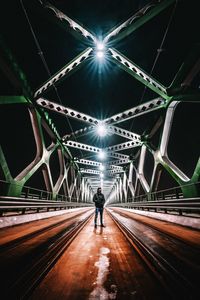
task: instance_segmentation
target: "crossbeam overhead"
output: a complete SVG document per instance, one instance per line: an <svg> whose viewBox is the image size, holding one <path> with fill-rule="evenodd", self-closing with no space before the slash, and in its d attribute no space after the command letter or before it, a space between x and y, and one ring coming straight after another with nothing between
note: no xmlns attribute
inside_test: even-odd
<svg viewBox="0 0 200 300"><path fill-rule="evenodd" d="M88 40L92 40L95 44L97 40L95 36L85 28L76 21L75 21L66 15L61 11L54 6L48 2L44 1L44 8L49 10L54 13L54 17L59 21L63 23L64 21L65 23L67 31L70 27L71 31L71 32L76 33L75 37L82 37L83 40L87 39Z"/></svg>
<svg viewBox="0 0 200 300"><path fill-rule="evenodd" d="M36 100L37 104L44 108L51 110L63 115L80 121L91 124L96 125L98 124L99 120L88 115L77 111L70 108L48 100L44 98L40 98Z"/></svg>
<svg viewBox="0 0 200 300"><path fill-rule="evenodd" d="M121 112L106 119L103 121L107 124L115 124L126 121L135 117L151 112L158 109L164 108L167 102L165 99L159 98L157 98L139 105L127 110L123 112Z"/></svg>
<svg viewBox="0 0 200 300"><path fill-rule="evenodd" d="M85 50L75 58L67 64L60 70L50 78L44 83L35 91L34 96L36 98L40 97L44 92L46 92L55 85L56 85L67 76L78 68L78 66L82 65L85 60L88 59L88 58L93 50L92 48L88 48Z"/></svg>
<svg viewBox="0 0 200 300"><path fill-rule="evenodd" d="M111 39L112 39L111 43L115 43L118 42L132 33L137 29L139 28L148 21L157 15L166 8L174 2L176 0L165 0L163 1L152 1L145 6L134 14L134 15L129 18L124 22L117 26L113 29L105 36L103 41L106 43Z"/></svg>
<svg viewBox="0 0 200 300"><path fill-rule="evenodd" d="M200 70L200 61L199 57L200 49L199 44L180 68L168 88L117 49L121 41L158 15L173 4L176 0L155 0L150 2L127 19L113 28L107 33L102 33L101 39L81 24L70 17L47 1L40 1L40 8L44 14L82 42L80 49L85 49L65 65L37 88L32 94L33 102L43 109L41 110L45 119L49 111L71 119L78 122L83 122L83 127L77 130L78 126L73 129L70 123L62 137L56 136L58 144L51 146L57 148L61 151L69 151L70 155L63 158L63 162L68 164L67 174L72 165L73 183L69 186L70 196L77 192L75 186L79 180L83 191L82 200L92 195L99 186L103 187L107 194L112 198L118 197L121 202L126 201L129 193L134 196L141 187L149 193L154 184L154 179L158 163L164 166L166 160L172 173L181 178L180 174L172 164L167 156L167 138L162 136L161 146L158 144L158 151L151 147L151 138L162 131L161 125L165 129L164 133L168 132L170 128L174 111L173 102L180 95L179 91L190 85L192 80ZM108 61L109 72L113 71L112 67L118 67L130 75L141 84L157 94L156 98L144 103L138 99L136 103L140 104L101 120L58 103L49 100L44 97L50 90L87 63L97 63L99 43L104 50L103 56L104 62ZM120 127L116 125L142 115L156 111L157 110L166 110L167 122L163 113L159 120L156 115L157 121L153 120L154 126L150 122L148 135L145 130L138 130L141 134ZM148 150L153 157L154 166L152 183L147 183L143 170ZM103 134L97 135L97 129L102 125L105 129L107 137L102 143ZM90 152L83 156L81 151L81 158L76 156L75 149ZM113 141L112 135L117 135L116 145ZM135 103L130 95L129 103ZM134 176L136 181L135 187L132 183ZM66 99L66 103L71 103L72 99ZM189 180L188 176L182 178ZM99 154L105 155L104 159ZM49 185L53 191L53 186ZM99 63L103 62L100 58ZM171 110L170 116L169 106Z"/></svg>
<svg viewBox="0 0 200 300"><path fill-rule="evenodd" d="M58 113L76 120L80 121L94 125L94 126L85 127L64 136L63 137L63 141L68 140L72 137L76 137L77 138L83 136L83 135L95 132L96 125L103 122L104 124L104 121L99 120L88 115L77 111L68 107L53 102L46 99L42 97L36 100L36 103L40 106L46 109L54 111ZM128 139L136 141L140 141L140 135L130 131L114 126L107 126L107 130L109 133L118 135Z"/></svg>
<svg viewBox="0 0 200 300"><path fill-rule="evenodd" d="M69 147L70 147L83 150L91 152L98 153L102 151L102 149L100 148L85 144L73 141L67 141L63 143L65 145Z"/></svg>
<svg viewBox="0 0 200 300"><path fill-rule="evenodd" d="M109 51L111 55L113 62L117 63L120 67L131 75L136 79L146 86L165 99L169 99L169 97L166 92L166 87L165 87L137 65L118 51L116 49L110 48L109 47Z"/></svg>
<svg viewBox="0 0 200 300"><path fill-rule="evenodd" d="M114 151L118 151L122 150L129 149L140 146L143 144L139 141L129 141L131 142L127 142L119 144L112 146L107 147L106 146L105 151L109 153L110 152Z"/></svg>

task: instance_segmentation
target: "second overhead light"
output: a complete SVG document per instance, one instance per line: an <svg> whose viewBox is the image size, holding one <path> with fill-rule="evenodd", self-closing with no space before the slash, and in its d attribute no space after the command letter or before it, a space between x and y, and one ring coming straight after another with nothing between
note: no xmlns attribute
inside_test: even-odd
<svg viewBox="0 0 200 300"><path fill-rule="evenodd" d="M100 151L98 154L99 159L103 160L104 159L106 158L106 153L104 151Z"/></svg>
<svg viewBox="0 0 200 300"><path fill-rule="evenodd" d="M108 132L107 129L106 125L103 123L99 123L96 127L96 131L99 136L102 137L106 136Z"/></svg>
<svg viewBox="0 0 200 300"><path fill-rule="evenodd" d="M96 43L96 57L99 59L103 59L105 55L105 46L103 42L99 41Z"/></svg>
<svg viewBox="0 0 200 300"><path fill-rule="evenodd" d="M100 171L104 171L105 169L104 165L100 165L99 168Z"/></svg>

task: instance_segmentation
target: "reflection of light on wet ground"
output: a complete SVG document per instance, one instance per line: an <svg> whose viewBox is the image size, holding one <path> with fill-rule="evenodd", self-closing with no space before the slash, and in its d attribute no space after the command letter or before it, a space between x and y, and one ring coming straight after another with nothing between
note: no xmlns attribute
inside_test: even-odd
<svg viewBox="0 0 200 300"><path fill-rule="evenodd" d="M107 276L109 272L109 259L107 256L107 254L111 251L107 248L103 247L100 250L100 254L99 259L95 264L95 266L98 268L98 272L96 282L92 283L96 285L96 287L91 293L89 297L89 300L99 300L116 299L117 293L117 289L116 285L111 285L110 290L111 288L111 292L109 294L106 290L103 286L103 285L106 280Z"/></svg>

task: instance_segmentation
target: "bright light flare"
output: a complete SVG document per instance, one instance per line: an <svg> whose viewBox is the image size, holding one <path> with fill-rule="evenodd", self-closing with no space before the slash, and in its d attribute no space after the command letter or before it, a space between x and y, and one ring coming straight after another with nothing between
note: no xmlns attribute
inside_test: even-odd
<svg viewBox="0 0 200 300"><path fill-rule="evenodd" d="M96 127L96 131L99 136L102 137L106 136L108 132L107 129L106 125L102 123L99 123Z"/></svg>
<svg viewBox="0 0 200 300"><path fill-rule="evenodd" d="M105 166L104 165L100 165L99 168L100 171L104 171L105 170Z"/></svg>
<svg viewBox="0 0 200 300"><path fill-rule="evenodd" d="M106 157L106 153L104 151L100 151L98 154L99 159L105 159Z"/></svg>
<svg viewBox="0 0 200 300"><path fill-rule="evenodd" d="M103 50L105 47L103 42L97 42L96 48L98 48L96 49L100 51Z"/></svg>
<svg viewBox="0 0 200 300"><path fill-rule="evenodd" d="M98 59L103 59L104 57L104 52L102 51L98 51L97 50L96 55Z"/></svg>
<svg viewBox="0 0 200 300"><path fill-rule="evenodd" d="M104 175L103 173L100 173L100 177L101 179L105 176Z"/></svg>
<svg viewBox="0 0 200 300"><path fill-rule="evenodd" d="M102 41L98 41L96 44L96 57L100 60L102 60L104 58L105 54L105 45Z"/></svg>

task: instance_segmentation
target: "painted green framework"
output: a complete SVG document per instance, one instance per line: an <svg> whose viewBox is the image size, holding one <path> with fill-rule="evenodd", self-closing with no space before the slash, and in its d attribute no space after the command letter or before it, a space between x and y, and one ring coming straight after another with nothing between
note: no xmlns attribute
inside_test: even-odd
<svg viewBox="0 0 200 300"><path fill-rule="evenodd" d="M0 104L5 105L19 104L25 107L29 113L32 128L37 150L34 159L13 179L2 147L0 147L0 163L6 184L5 195L10 196L20 197L27 182L36 171L42 170L47 191L51 194L51 199L56 199L62 187L66 199L74 199L79 202L91 201L96 188L99 184L98 178L100 171L88 168L81 169L79 165L80 161L75 161L70 152L71 147L95 153L105 150L107 154L115 159L107 162L107 171L111 181L107 181L108 197L111 204L117 202L126 202L130 197L132 202L137 196L138 185L141 185L149 200L157 188L162 168L177 182L185 198L196 197L200 196L197 186L200 176L200 159L198 159L193 174L189 179L169 158L167 152L169 139L176 109L184 102L188 102L192 105L200 102L200 95L198 91L190 93L184 87L189 86L199 70L200 44L194 45L193 49L186 60L178 71L173 81L169 87L165 87L137 65L114 48L107 48L110 59L126 72L156 93L158 97L104 120L103 123L107 125L111 133L120 135L126 139L124 143L101 149L69 140L74 135L77 139L85 133L89 134L101 121L84 114L50 101L43 97L45 93L60 81L65 79L85 64L95 51L95 46L98 41L96 37L76 22L65 15L49 3L41 5L41 9L46 10L47 15L53 11L55 20L61 22L64 27L81 40L90 38L94 43L94 48L88 48L67 64L40 87L36 91L32 91L23 72L1 37L0 48L4 56L4 62L14 76L12 84L21 87L22 96L0 96ZM160 109L165 109L164 123L156 123L153 130L155 134L162 126L159 148L152 148L149 136L141 136L122 129L117 125L121 122ZM174 1L154 1L154 5L147 5L129 19L110 31L104 38L106 43L111 37L117 42L133 32L174 2ZM90 125L61 138L48 113L49 110L83 122ZM144 176L145 158L149 151L154 159L154 166L150 185ZM53 185L50 163L51 155L57 151L60 172L57 181ZM123 149L130 149L136 147L141 150L137 169L134 163L134 159L122 153ZM96 161L81 160L86 166L99 167L100 163ZM49 136L52 142L49 147L45 147L44 136L44 130ZM93 173L96 177L84 176ZM133 173L137 181L133 182ZM125 164L125 168L120 166Z"/></svg>

